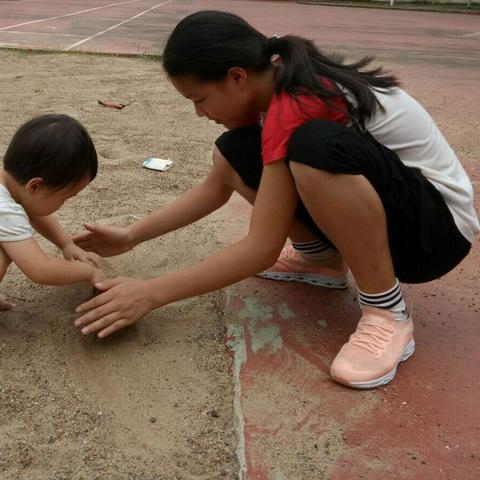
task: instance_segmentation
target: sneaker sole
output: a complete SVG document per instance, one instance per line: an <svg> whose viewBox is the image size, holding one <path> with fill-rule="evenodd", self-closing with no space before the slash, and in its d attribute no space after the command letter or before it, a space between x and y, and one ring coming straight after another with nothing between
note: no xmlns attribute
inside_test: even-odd
<svg viewBox="0 0 480 480"><path fill-rule="evenodd" d="M320 286L325 288L338 289L347 289L349 282L348 276L337 278L313 274L302 274L291 272L263 272L256 275L260 277L272 280L305 283L316 286Z"/></svg>
<svg viewBox="0 0 480 480"><path fill-rule="evenodd" d="M399 364L405 361L413 355L415 348L415 342L413 338L412 338L406 347L399 361L395 367L389 372L383 376L376 379L365 382L357 382L345 383L345 385L349 386L356 389L371 389L379 387L387 384L394 379Z"/></svg>

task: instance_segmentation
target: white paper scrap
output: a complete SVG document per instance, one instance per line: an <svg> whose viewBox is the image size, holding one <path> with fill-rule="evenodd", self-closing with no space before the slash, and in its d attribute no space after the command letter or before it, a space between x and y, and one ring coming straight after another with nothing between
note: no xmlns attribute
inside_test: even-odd
<svg viewBox="0 0 480 480"><path fill-rule="evenodd" d="M148 169L159 171L165 171L169 169L173 163L174 162L170 159L164 159L152 157L150 157L143 162L143 166Z"/></svg>

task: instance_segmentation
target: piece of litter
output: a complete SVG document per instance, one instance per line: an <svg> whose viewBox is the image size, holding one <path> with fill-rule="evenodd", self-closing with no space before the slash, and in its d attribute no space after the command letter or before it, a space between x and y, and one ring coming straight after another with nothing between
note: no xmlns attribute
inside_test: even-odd
<svg viewBox="0 0 480 480"><path fill-rule="evenodd" d="M98 104L105 107L112 108L117 110L121 110L132 103L136 101L134 100L133 100L125 104L121 103L113 102L106 102L99 100L98 99Z"/></svg>
<svg viewBox="0 0 480 480"><path fill-rule="evenodd" d="M144 169L145 168L158 171L165 171L169 169L173 163L173 161L169 159L164 159L152 157L151 157L147 159L143 162Z"/></svg>

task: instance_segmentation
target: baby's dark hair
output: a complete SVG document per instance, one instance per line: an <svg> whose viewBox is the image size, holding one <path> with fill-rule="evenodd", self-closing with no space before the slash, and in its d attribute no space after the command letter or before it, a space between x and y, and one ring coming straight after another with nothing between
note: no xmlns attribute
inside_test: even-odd
<svg viewBox="0 0 480 480"><path fill-rule="evenodd" d="M59 190L69 185L75 185L87 177L93 180L97 173L98 164L96 151L93 143L85 127L75 119L67 115L61 114L46 114L34 118L22 125L15 133L7 149L4 159L4 170L10 174L17 182L23 185L33 178L40 177L44 180L44 186L55 190Z"/></svg>
<svg viewBox="0 0 480 480"><path fill-rule="evenodd" d="M200 11L186 17L178 23L169 38L163 53L163 66L169 76L192 75L204 81L216 81L224 79L229 69L233 67L249 68L256 72L262 72L272 67L271 57L277 53L282 60L276 69L275 80L276 92L284 91L293 97L304 94L317 96L328 103L335 97L341 97L346 103L353 125L363 128L365 123L381 105L373 93L376 89L384 89L388 92L400 84L396 78L384 71L382 67L368 68L372 58L366 57L354 63L346 63L343 57L336 54L326 55L311 41L295 35L287 35L280 38L265 36L237 15L220 11ZM332 85L326 86L319 77L328 78Z"/></svg>

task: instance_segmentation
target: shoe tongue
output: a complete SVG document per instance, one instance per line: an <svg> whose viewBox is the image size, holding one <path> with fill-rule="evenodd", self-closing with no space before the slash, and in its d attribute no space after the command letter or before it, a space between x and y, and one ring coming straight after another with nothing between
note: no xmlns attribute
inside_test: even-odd
<svg viewBox="0 0 480 480"><path fill-rule="evenodd" d="M364 315L358 324L367 327L382 327L382 329L386 328L389 329L390 322L384 317L377 315Z"/></svg>
<svg viewBox="0 0 480 480"><path fill-rule="evenodd" d="M391 312L387 310L369 306L362 305L362 320L375 325L389 323L393 316Z"/></svg>
<svg viewBox="0 0 480 480"><path fill-rule="evenodd" d="M382 318L378 316L370 316L370 315L367 317L363 317L361 323L364 325L386 327L387 323L384 318Z"/></svg>

